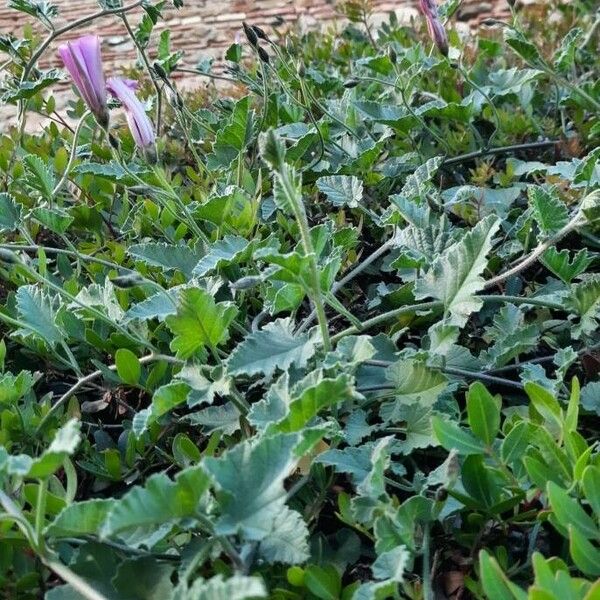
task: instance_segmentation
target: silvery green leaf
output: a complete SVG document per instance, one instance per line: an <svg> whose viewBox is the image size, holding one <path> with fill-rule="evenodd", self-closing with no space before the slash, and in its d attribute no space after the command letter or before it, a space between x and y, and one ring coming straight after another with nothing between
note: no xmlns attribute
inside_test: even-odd
<svg viewBox="0 0 600 600"><path fill-rule="evenodd" d="M423 278L417 280L415 287L415 298L422 299L429 297L439 300L443 303L450 324L464 326L470 314L479 309L483 302L474 295L483 289L485 281L481 276L487 265L487 255L492 247L492 240L499 226L499 221L492 215L481 221L435 260L431 268Z"/></svg>
<svg viewBox="0 0 600 600"><path fill-rule="evenodd" d="M354 176L340 175L336 175L319 178L316 183L318 188L334 206L340 207L347 206L351 208L355 208L362 202L363 194L363 185L360 179Z"/></svg>
<svg viewBox="0 0 600 600"><path fill-rule="evenodd" d="M295 335L293 332L294 326L290 318L276 320L266 325L262 330L249 334L232 352L227 363L227 371L233 375L251 375L262 374L269 378L277 369L286 371L293 365L298 368L303 368L315 352L315 344L308 334Z"/></svg>

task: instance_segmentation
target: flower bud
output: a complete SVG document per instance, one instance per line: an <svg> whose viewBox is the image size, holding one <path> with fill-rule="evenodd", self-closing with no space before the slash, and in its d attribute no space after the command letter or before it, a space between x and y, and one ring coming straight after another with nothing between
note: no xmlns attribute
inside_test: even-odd
<svg viewBox="0 0 600 600"><path fill-rule="evenodd" d="M388 50L388 56L392 64L396 64L397 62L397 54L395 50L390 46Z"/></svg>
<svg viewBox="0 0 600 600"><path fill-rule="evenodd" d="M258 44L258 38L257 34L254 29L245 22L242 23L244 32L249 42L252 46L256 48Z"/></svg>
<svg viewBox="0 0 600 600"><path fill-rule="evenodd" d="M270 58L267 52L262 47L258 46L257 49L258 55L261 61L265 63L266 64L270 64Z"/></svg>
<svg viewBox="0 0 600 600"><path fill-rule="evenodd" d="M261 28L257 26L253 25L252 28L254 32L258 38L268 42L270 40L269 39L265 31Z"/></svg>
<svg viewBox="0 0 600 600"><path fill-rule="evenodd" d="M111 133L109 133L108 137L109 143L113 149L118 150L119 150L120 144L118 139Z"/></svg>
<svg viewBox="0 0 600 600"><path fill-rule="evenodd" d="M420 0L420 7L425 17L429 34L432 40L443 55L447 57L449 50L448 40L446 32L440 19L438 13L437 5L435 0Z"/></svg>
<svg viewBox="0 0 600 600"><path fill-rule="evenodd" d="M163 80L167 80L168 76L166 72L162 66L159 62L154 62L152 66L156 74Z"/></svg>
<svg viewBox="0 0 600 600"><path fill-rule="evenodd" d="M354 88L358 86L360 82L358 79L354 78L349 78L351 79L346 80L343 85L345 89L350 89Z"/></svg>

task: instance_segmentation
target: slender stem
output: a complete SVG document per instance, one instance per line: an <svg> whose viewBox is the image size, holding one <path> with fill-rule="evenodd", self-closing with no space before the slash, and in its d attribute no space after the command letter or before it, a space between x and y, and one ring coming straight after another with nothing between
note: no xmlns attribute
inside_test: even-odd
<svg viewBox="0 0 600 600"><path fill-rule="evenodd" d="M98 319L115 328L130 340L147 348L152 349L152 344L146 340L132 334L124 327L93 306L87 305L79 300L73 295L54 283L46 277L44 277L26 265L22 264L24 270L40 283L49 287L72 302L91 313Z"/></svg>
<svg viewBox="0 0 600 600"><path fill-rule="evenodd" d="M56 185L52 192L52 197L55 197L69 177L69 174L76 157L77 145L79 135L86 119L91 113L90 111L86 111L80 119L74 132L71 151L69 159L62 177Z"/></svg>
<svg viewBox="0 0 600 600"><path fill-rule="evenodd" d="M500 129L501 125L501 121L500 116L497 109L495 105L487 93L475 82L470 78L468 74L459 62L457 66L463 76L465 80L483 96L487 101L493 111L496 122L495 130L488 140L487 145L491 145L494 139L498 133Z"/></svg>
<svg viewBox="0 0 600 600"><path fill-rule="evenodd" d="M174 71L192 74L206 77L211 79L220 80L226 81L234 83L240 83L236 79L221 75L217 75L212 73L208 73L194 69L181 67L177 67Z"/></svg>
<svg viewBox="0 0 600 600"><path fill-rule="evenodd" d="M351 327L331 337L332 343L335 343L341 339L350 335L356 334L396 318L399 316L416 312L438 310L443 308L443 303L438 301L434 301L417 304L404 306L387 312L372 318L364 321L361 328Z"/></svg>
<svg viewBox="0 0 600 600"><path fill-rule="evenodd" d="M508 154L523 150L536 149L555 146L560 142L557 140L549 140L545 141L535 142L492 148L488 148L445 159L442 166L451 166L465 162L488 155Z"/></svg>
<svg viewBox="0 0 600 600"><path fill-rule="evenodd" d="M323 348L328 352L331 348L331 343L325 311L316 257L311 238L307 217L302 199L290 180L289 173L286 165L280 165L277 174L290 204L300 231L301 241L305 255L309 261L309 266L312 291L312 299L314 303L322 336Z"/></svg>
<svg viewBox="0 0 600 600"><path fill-rule="evenodd" d="M434 301L404 306L381 314L363 322L362 328L351 327L335 335L331 339L332 343L335 343L346 336L356 334L383 323L393 320L399 316L412 313L439 310L443 308L443 303L439 301ZM530 298L514 296L498 295L481 295L476 297L486 302L495 303L502 303L506 302L521 305L530 305L541 306L555 310L564 310L564 306L560 304L548 301L541 298Z"/></svg>
<svg viewBox="0 0 600 600"><path fill-rule="evenodd" d="M97 370L87 375L78 379L76 383L65 392L50 409L42 419L38 425L36 431L39 432L52 415L83 387L103 375L103 370ZM171 356L153 353L139 359L140 364L146 364L161 361L165 361L174 364L184 364L181 360ZM108 370L116 371L116 364L108 366Z"/></svg>
<svg viewBox="0 0 600 600"><path fill-rule="evenodd" d="M452 367L444 367L440 370L450 375L454 375L467 378L468 379L473 379L483 381L492 384L499 385L516 389L523 390L524 386L520 383L503 378L491 376L484 373L478 373Z"/></svg>
<svg viewBox="0 0 600 600"><path fill-rule="evenodd" d="M38 488L35 518L35 533L39 549L43 552L44 544L44 539L43 532L45 520L48 483L47 477L42 479L38 480Z"/></svg>
<svg viewBox="0 0 600 600"><path fill-rule="evenodd" d="M340 280L333 285L331 292L333 295L359 274L397 244L394 236L375 251L350 271ZM314 320L316 316L316 312L314 309L298 328L296 333L301 333L307 329Z"/></svg>
<svg viewBox="0 0 600 600"><path fill-rule="evenodd" d="M594 106L596 111L600 111L600 102L597 101L579 86L572 83L565 78L559 76L550 69L544 69L547 74L553 79L565 87L566 87L573 93L579 96L587 101L590 105Z"/></svg>
<svg viewBox="0 0 600 600"><path fill-rule="evenodd" d="M492 384L523 390L524 386L517 382L500 377L496 377L483 373L452 367L433 367L447 374L486 382ZM363 388L359 388L359 392L367 392L388 390L397 389L393 384L380 384L382 385L371 386ZM395 363L391 361L375 360L366 360L363 364L376 367L387 368Z"/></svg>
<svg viewBox="0 0 600 600"><path fill-rule="evenodd" d="M83 596L87 600L109 600L106 596L94 589L89 583L74 572L69 568L58 561L42 558L42 560L47 567L72 587L77 592Z"/></svg>
<svg viewBox="0 0 600 600"><path fill-rule="evenodd" d="M538 258L549 248L555 244L568 234L585 224L588 221L579 209L574 217L560 230L557 233L538 245L531 253L512 268L485 282L484 288L488 289L523 271L537 261Z"/></svg>

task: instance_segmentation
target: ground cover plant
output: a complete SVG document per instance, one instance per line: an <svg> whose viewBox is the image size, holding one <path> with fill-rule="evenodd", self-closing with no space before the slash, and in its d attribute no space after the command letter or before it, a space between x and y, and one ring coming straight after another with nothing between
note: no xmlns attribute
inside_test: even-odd
<svg viewBox="0 0 600 600"><path fill-rule="evenodd" d="M600 599L600 399L598 235L600 196L598 17L593 2L553 3L514 12L507 22L492 21L477 36L458 35L452 20L459 3L421 2L422 19L406 26L391 19L375 28L367 0L339 2L348 22L320 33L269 32L244 23L244 41L228 48L224 73L207 61L192 66L170 42L169 32L151 36L166 3L101 1L100 11L58 28L56 7L45 1L11 0L11 6L37 22L37 29L1 36L3 103L17 106L18 116L0 139L0 505L0 595L7 598L90 599L381 599L385 598ZM127 74L104 72L99 40L89 31L98 15L122 20L138 48L139 60ZM59 48L66 70L41 68L38 60L76 26L82 37ZM217 83L192 94L178 90L172 76L179 70L196 72ZM58 108L53 92L61 79L73 83L69 107ZM40 114L49 117L42 129L30 125ZM141 4L143 19L130 15Z"/></svg>

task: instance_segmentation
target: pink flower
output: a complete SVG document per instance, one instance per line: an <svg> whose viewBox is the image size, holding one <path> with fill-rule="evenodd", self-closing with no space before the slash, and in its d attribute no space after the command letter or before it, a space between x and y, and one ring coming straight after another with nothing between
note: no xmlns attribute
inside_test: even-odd
<svg viewBox="0 0 600 600"><path fill-rule="evenodd" d="M155 140L155 135L154 130L141 102L134 93L137 88L137 82L131 80L118 77L113 77L108 79L107 84L107 88L111 95L118 99L124 107L129 127L135 142L138 146L143 148L154 144Z"/></svg>
<svg viewBox="0 0 600 600"><path fill-rule="evenodd" d="M426 19L429 35L439 50L444 56L448 56L449 46L446 32L439 18L436 0L420 0L420 7Z"/></svg>
<svg viewBox="0 0 600 600"><path fill-rule="evenodd" d="M59 54L65 66L72 78L82 97L101 126L106 127L109 119L107 107L107 98L105 80L102 65L101 47L100 38L95 35L85 35L72 42L67 42L59 47Z"/></svg>

